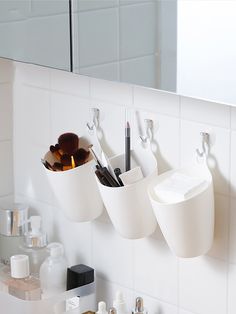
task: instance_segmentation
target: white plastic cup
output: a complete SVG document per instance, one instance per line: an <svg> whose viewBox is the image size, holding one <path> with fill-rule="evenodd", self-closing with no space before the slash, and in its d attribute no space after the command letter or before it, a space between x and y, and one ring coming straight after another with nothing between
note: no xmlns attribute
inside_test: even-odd
<svg viewBox="0 0 236 314"><path fill-rule="evenodd" d="M50 184L53 191L59 207L61 208L67 218L72 221L79 222L85 222L93 220L100 216L104 208L94 177L94 170L95 162L90 155L90 160L86 163L73 169L62 171L53 171L49 170L44 167ZM79 141L80 145L80 148L88 149L88 140L84 137L80 137ZM50 151L44 157L52 166L56 160Z"/></svg>
<svg viewBox="0 0 236 314"><path fill-rule="evenodd" d="M109 187L102 185L96 177L96 179L100 192L103 201L113 225L117 231L122 237L130 239L136 239L148 236L155 231L157 224L147 193L147 187L150 182L157 174L157 162L153 155L147 150L141 149L138 151L132 151L132 166L140 165L144 175L143 179L133 184L120 187ZM124 169L124 155L122 154L109 159L113 168L119 167L123 173Z"/></svg>
<svg viewBox="0 0 236 314"><path fill-rule="evenodd" d="M202 255L208 252L212 245L214 234L214 197L212 176L208 168L205 164L197 164L191 168L171 171L169 171L155 178L148 187L148 194L158 222L162 232L172 252L179 257L189 258ZM175 172L176 171L180 171L186 174L196 176L206 180L207 182L201 190L188 199L174 203L160 202L155 194L154 187L163 180Z"/></svg>
<svg viewBox="0 0 236 314"><path fill-rule="evenodd" d="M103 210L103 205L94 177L94 172L92 168L96 163L92 160L82 165L70 170L54 172L45 168L51 187L55 195L57 202L67 218L73 221L80 222L84 222L93 220L99 216L100 216Z"/></svg>

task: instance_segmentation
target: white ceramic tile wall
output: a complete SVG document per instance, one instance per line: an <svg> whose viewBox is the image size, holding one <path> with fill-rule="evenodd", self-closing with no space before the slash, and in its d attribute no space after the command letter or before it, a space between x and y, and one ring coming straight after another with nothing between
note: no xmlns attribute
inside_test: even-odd
<svg viewBox="0 0 236 314"><path fill-rule="evenodd" d="M69 1L65 0L57 1L56 6L54 1L48 1L47 5L40 0L23 0L19 1L15 0L8 1L2 0L1 3L0 22L1 38L1 47L0 45L1 56L5 56L14 60L18 60L30 62L62 69L69 70L70 69L69 30L69 13ZM11 34L11 36L4 36L1 34Z"/></svg>
<svg viewBox="0 0 236 314"><path fill-rule="evenodd" d="M176 14L176 6L169 10L162 10L167 4L160 5L159 1L147 0L106 0L100 1L91 0L87 1L83 0L77 0L73 2L73 27L75 38L73 47L74 51L74 71L81 74L99 78L132 83L151 87L164 86L168 90L175 90L175 80L171 79L176 71L176 45L173 36L176 36L172 28L176 24L174 16L170 16L170 10ZM165 36L157 36L157 33L163 28ZM155 69L159 68L157 76ZM168 19L168 28L165 24ZM168 84L168 78L172 83Z"/></svg>
<svg viewBox="0 0 236 314"><path fill-rule="evenodd" d="M236 223L235 164L236 151L235 140L236 118L235 109L224 105L188 98L144 88L83 77L30 65L15 64L16 70L14 87L14 142L15 194L17 199L29 201L33 211L41 212L44 219L44 223L51 240L61 240L65 245L69 264L84 262L96 267L98 278L98 298L104 299L111 305L114 292L118 287L123 290L130 308L136 295L143 295L150 314L234 314L236 310L235 295L236 251L236 238L235 227ZM159 164L162 171L188 163L195 157L195 149L200 146L200 131L209 130L211 137L211 156L210 165L214 175L216 210L216 229L213 247L206 256L192 259L178 259L171 253L159 229L149 238L132 241L121 238L114 230L106 214L92 223L75 223L67 221L57 207L46 180L40 159L50 143L54 143L58 135L65 131L70 130L89 137L85 127L87 121L92 119L88 108L97 106L101 110L101 124L109 154L116 154L123 150L123 125L126 107L131 117L133 141L138 140L138 134L144 132L143 119L150 118L154 120L154 135L159 154Z"/></svg>

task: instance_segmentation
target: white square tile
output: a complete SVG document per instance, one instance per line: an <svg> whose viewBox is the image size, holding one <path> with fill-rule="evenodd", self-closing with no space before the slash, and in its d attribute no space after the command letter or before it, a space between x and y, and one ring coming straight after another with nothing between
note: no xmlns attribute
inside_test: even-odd
<svg viewBox="0 0 236 314"><path fill-rule="evenodd" d="M140 141L139 136L145 134L145 119L151 119L153 122L153 126L154 142L152 146L155 150L155 154L157 158L158 164L158 168L159 174L172 168L177 168L179 165L179 145L180 143L179 138L180 130L179 119L172 117L144 111L137 111L137 110L133 112L133 125L130 125L133 129L132 135L133 143L137 145Z"/></svg>
<svg viewBox="0 0 236 314"><path fill-rule="evenodd" d="M153 88L157 87L156 68L156 59L154 55L153 56L149 56L138 58L132 59L125 61L120 62L120 78L122 82L126 82L134 84Z"/></svg>
<svg viewBox="0 0 236 314"><path fill-rule="evenodd" d="M113 63L111 63L102 65L94 66L90 67L80 68L79 69L74 71L75 73L79 73L79 74L100 79L115 81L119 81L119 63L117 62Z"/></svg>
<svg viewBox="0 0 236 314"><path fill-rule="evenodd" d="M14 145L14 177L15 193L19 195L23 195L30 198L49 204L53 204L53 194L46 175L45 169L41 162L41 158L43 157L45 153L48 149L48 146L40 146L36 144L26 142L23 146L23 142L19 142Z"/></svg>
<svg viewBox="0 0 236 314"><path fill-rule="evenodd" d="M3 34L8 34L8 36L1 36L1 40L0 53L1 56L7 58L14 60L25 61L26 51L27 28L26 24L27 24L26 20L21 20L17 21L12 21L1 23L0 24L0 33Z"/></svg>
<svg viewBox="0 0 236 314"><path fill-rule="evenodd" d="M197 257L199 258L187 259L180 259L179 270L179 303L180 307L198 314L214 313L215 314L226 314L226 300L227 296L226 292L227 286L227 264L221 261L208 257Z"/></svg>
<svg viewBox="0 0 236 314"><path fill-rule="evenodd" d="M90 89L90 82L89 84L90 78L71 73L68 73L64 71L56 70L51 70L51 89L60 92L85 97L89 97Z"/></svg>
<svg viewBox="0 0 236 314"><path fill-rule="evenodd" d="M231 154L230 171L230 184L231 196L235 198L236 198L236 131L232 131L231 134Z"/></svg>
<svg viewBox="0 0 236 314"><path fill-rule="evenodd" d="M15 81L21 84L25 84L41 88L48 88L49 90L50 84L50 70L47 68L34 65L27 64L18 62L15 62Z"/></svg>
<svg viewBox="0 0 236 314"><path fill-rule="evenodd" d="M0 84L0 100L1 98L0 105L0 141L3 140L8 140L12 139L13 127L13 102L12 98L13 96L13 92L12 85L10 84Z"/></svg>
<svg viewBox="0 0 236 314"><path fill-rule="evenodd" d="M71 132L78 134L78 136L88 136L89 134L86 127L86 123L89 122L90 118L89 113L90 113L89 104L88 100L67 94L62 94L54 92L51 95L52 114L51 118L52 136L52 143L56 143L58 138L62 133Z"/></svg>
<svg viewBox="0 0 236 314"><path fill-rule="evenodd" d="M70 71L70 46L69 21L69 13L47 16L45 16L38 18L34 18L26 20L26 29L22 36L25 36L25 40L24 53L23 58L18 60L25 60L25 55L27 55L27 62L33 63L63 70Z"/></svg>
<svg viewBox="0 0 236 314"><path fill-rule="evenodd" d="M14 190L13 185L13 160L12 156L13 154L12 149L13 149L11 141L8 141L4 142L0 142L0 178L1 176L0 185L0 196L5 196L13 193Z"/></svg>
<svg viewBox="0 0 236 314"><path fill-rule="evenodd" d="M100 278L108 280L113 282L124 287L132 289L133 287L133 241L120 237L114 230L112 225L95 222L94 221L93 226L92 252L93 250L92 262L93 266L96 270L97 274Z"/></svg>
<svg viewBox="0 0 236 314"><path fill-rule="evenodd" d="M208 158L208 163L210 167L213 176L213 180L215 192L222 194L229 195L229 165L230 135L230 131L226 129L211 126L182 120L181 123L181 166L185 167L196 158L196 150L197 148L201 149L201 139L200 132L208 132L210 135L210 155Z"/></svg>
<svg viewBox="0 0 236 314"><path fill-rule="evenodd" d="M91 236L91 222L80 223L74 222L69 220L65 217L63 212L57 207L53 207L53 220L54 232L53 241L59 241L64 245L66 258L69 266L77 265L82 263L87 265L91 265L91 247L92 243Z"/></svg>
<svg viewBox="0 0 236 314"><path fill-rule="evenodd" d="M118 60L118 11L115 7L110 9L93 11L82 12L78 13L79 25L79 31L78 36L75 40L79 40L79 63L81 67L96 65L112 62Z"/></svg>
<svg viewBox="0 0 236 314"><path fill-rule="evenodd" d="M1 58L0 59L0 83L4 83L11 82L13 81L14 69L14 63L13 61Z"/></svg>
<svg viewBox="0 0 236 314"><path fill-rule="evenodd" d="M236 107L231 106L231 129L236 130Z"/></svg>
<svg viewBox="0 0 236 314"><path fill-rule="evenodd" d="M40 160L45 154L49 150L51 134L50 117L50 96L48 91L29 87L17 86L16 89L17 94L16 101L14 105L14 155L15 177L15 192L50 204L52 203L52 194L51 189L47 180L46 174Z"/></svg>
<svg viewBox="0 0 236 314"><path fill-rule="evenodd" d="M137 108L141 108L145 110L151 110L158 113L179 117L179 96L175 94L164 92L157 90L140 87L134 87L134 106Z"/></svg>
<svg viewBox="0 0 236 314"><path fill-rule="evenodd" d="M177 259L170 251L167 245L163 241L159 241L155 239L151 238L146 238L135 241L134 264L134 288L135 290L146 294L153 297L172 304L177 304L177 291L178 287L177 280L177 275L178 263Z"/></svg>
<svg viewBox="0 0 236 314"><path fill-rule="evenodd" d="M74 6L75 4L75 10L84 11L90 10L94 10L108 8L114 7L118 5L118 0L105 0L101 1L93 0L76 0Z"/></svg>
<svg viewBox="0 0 236 314"><path fill-rule="evenodd" d="M230 206L230 213L229 226L230 230L229 237L229 261L236 264L236 227L235 229L236 221L236 201L235 199L231 199Z"/></svg>
<svg viewBox="0 0 236 314"><path fill-rule="evenodd" d="M180 96L181 106L181 118L189 120L192 120L217 126L221 127L230 128L230 106L225 105L201 100L188 97L184 97Z"/></svg>
<svg viewBox="0 0 236 314"><path fill-rule="evenodd" d="M128 106L132 104L133 100L133 95L132 88L130 85L126 84L111 82L102 80L95 79L91 79L91 97L99 100L106 101L116 104L124 105Z"/></svg>
<svg viewBox="0 0 236 314"><path fill-rule="evenodd" d="M215 194L215 224L214 239L212 247L208 253L207 254L207 255L227 261L228 257L228 232L229 228L228 224L229 218L229 198L225 196Z"/></svg>
<svg viewBox="0 0 236 314"><path fill-rule="evenodd" d="M228 290L228 310L227 314L234 314L236 311L236 300L235 296L236 284L236 265L230 264L229 267L229 273Z"/></svg>
<svg viewBox="0 0 236 314"><path fill-rule="evenodd" d="M15 88L15 92L18 97L15 97L14 110L14 133L15 145L25 145L29 146L32 144L44 146L48 146L49 148L50 142L51 133L50 116L50 94L48 91L27 86L17 85Z"/></svg>
<svg viewBox="0 0 236 314"><path fill-rule="evenodd" d="M156 21L155 17L156 13L156 8L155 3L147 3L138 5L130 6L121 6L120 11L120 53L121 59L125 59L137 57L155 53L156 35L155 33L156 29Z"/></svg>

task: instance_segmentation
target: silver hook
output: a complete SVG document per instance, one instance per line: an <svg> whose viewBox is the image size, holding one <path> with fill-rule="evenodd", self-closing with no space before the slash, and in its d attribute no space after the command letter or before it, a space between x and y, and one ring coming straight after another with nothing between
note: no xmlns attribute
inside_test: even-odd
<svg viewBox="0 0 236 314"><path fill-rule="evenodd" d="M146 129L146 135L144 136L141 135L140 138L143 143L147 143L149 141L151 142L153 138L153 121L150 119L146 119L144 120Z"/></svg>
<svg viewBox="0 0 236 314"><path fill-rule="evenodd" d="M91 110L93 117L92 123L91 125L88 123L86 124L88 129L90 130L88 131L92 131L99 126L99 109L97 108L91 108Z"/></svg>
<svg viewBox="0 0 236 314"><path fill-rule="evenodd" d="M200 157L207 157L209 153L209 133L205 132L201 132L200 134L202 138L202 151L201 153L199 149L196 149L197 155Z"/></svg>

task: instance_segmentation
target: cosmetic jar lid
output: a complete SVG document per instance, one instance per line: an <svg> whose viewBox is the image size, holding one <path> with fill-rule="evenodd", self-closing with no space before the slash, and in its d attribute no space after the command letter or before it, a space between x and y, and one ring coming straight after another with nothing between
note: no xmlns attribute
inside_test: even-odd
<svg viewBox="0 0 236 314"><path fill-rule="evenodd" d="M27 221L28 219L28 205L19 203L2 203L1 201L0 206L0 233L1 235L10 236L23 236L28 229Z"/></svg>
<svg viewBox="0 0 236 314"><path fill-rule="evenodd" d="M83 264L79 264L71 267L67 269L67 290L69 290L86 285L91 283L94 282L94 269L90 267Z"/></svg>
<svg viewBox="0 0 236 314"><path fill-rule="evenodd" d="M11 270L11 277L19 279L25 278L29 276L29 257L26 255L13 255L15 256L11 256L10 260Z"/></svg>

